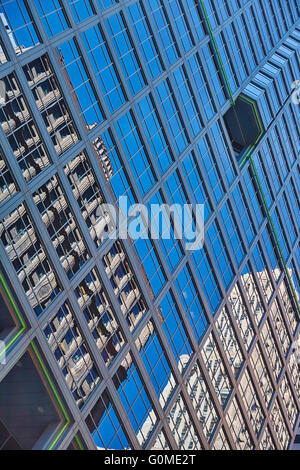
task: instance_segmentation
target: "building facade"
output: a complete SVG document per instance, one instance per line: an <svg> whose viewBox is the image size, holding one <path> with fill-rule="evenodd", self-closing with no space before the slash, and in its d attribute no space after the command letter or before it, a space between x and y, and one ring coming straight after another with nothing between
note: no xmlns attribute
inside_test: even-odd
<svg viewBox="0 0 300 470"><path fill-rule="evenodd" d="M179 450L224 449L292 449L299 424L300 398L299 394L300 236L300 107L294 99L300 77L300 5L294 0L0 0L0 299L0 449L175 449ZM104 203L118 208L120 196L127 197L128 204L193 204L190 215L195 220L194 204L204 204L205 240L202 250L189 251L177 236L173 217L170 238L113 239L114 220Z"/></svg>

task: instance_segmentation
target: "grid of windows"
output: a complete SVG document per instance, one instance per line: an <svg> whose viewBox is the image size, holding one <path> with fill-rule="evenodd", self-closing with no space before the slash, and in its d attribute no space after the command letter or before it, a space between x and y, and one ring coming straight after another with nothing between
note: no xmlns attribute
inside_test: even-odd
<svg viewBox="0 0 300 470"><path fill-rule="evenodd" d="M67 303L63 305L44 330L44 333L48 343L69 388L78 406L82 407L89 396L100 380L99 374L91 356L89 350L70 308Z"/></svg>
<svg viewBox="0 0 300 470"><path fill-rule="evenodd" d="M299 173L299 110L290 100L291 85L300 72L298 6L296 0L224 0L136 0L129 2L110 0L0 0L0 244L1 270L13 280L17 299L30 326L37 323L40 327L27 333L36 336L41 344L47 340L45 352L58 383L77 403L97 449L240 449L289 447L299 415L299 374L292 358L299 322ZM241 94L254 100L265 132L252 154L252 164L246 160L240 170L224 118L231 102ZM130 237L125 241L108 239L114 228L112 211L102 204L126 212L118 197L127 195L128 209L137 201L153 208L157 240ZM204 248L190 253L186 248L187 233L179 240L174 214L161 204L204 204L205 239ZM195 207L186 211L190 227L195 228ZM148 234L142 217L138 219L141 235ZM171 236L166 237L169 211Z"/></svg>
<svg viewBox="0 0 300 470"><path fill-rule="evenodd" d="M14 73L7 76L2 80L4 96L1 101L0 106L0 115L1 125L5 135L10 145L12 151L20 167L24 178L28 181L41 172L50 165L50 160L46 152L44 145L34 121L30 110L25 99L15 74Z"/></svg>

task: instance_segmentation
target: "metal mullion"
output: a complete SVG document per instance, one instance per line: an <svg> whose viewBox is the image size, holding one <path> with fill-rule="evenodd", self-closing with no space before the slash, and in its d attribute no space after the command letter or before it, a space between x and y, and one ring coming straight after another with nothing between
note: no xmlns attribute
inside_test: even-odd
<svg viewBox="0 0 300 470"><path fill-rule="evenodd" d="M95 362L101 374L103 383L101 391L102 392L94 393L94 404L96 400L104 390L105 386L110 390L110 393L118 403L117 407L118 411L123 418L122 422L126 422L126 429L130 435L130 439L134 442L137 449L140 447L136 440L135 434L125 416L122 404L120 407L120 398L117 399L117 395L112 384L112 379L111 374L100 357L99 351L92 336L87 324L83 319L83 315L79 306L74 291L69 297L69 298L72 309L81 328L84 333L84 337L89 339L88 344L90 350L92 350L94 364ZM103 270L99 269L100 260L96 265L100 281L108 295L113 311L126 339L126 344L124 345L131 349L133 340L129 331L128 334L128 327L125 319L120 309L116 296L110 292L110 285L108 277L106 281ZM89 411L85 411L85 415L87 418L87 413L92 410L92 403L89 407Z"/></svg>
<svg viewBox="0 0 300 470"><path fill-rule="evenodd" d="M278 394L278 396L277 396L281 409L282 414L286 423L286 425L288 429L291 436L291 440L294 441L294 438L297 431L297 426L293 427L288 415L288 412L282 396L279 389ZM291 395L292 395L295 401L296 407L297 405L297 400L295 400L294 389L295 388L291 386L291 384L288 380L291 391ZM282 379L283 379L285 370L283 370L280 378L278 381L278 390ZM298 409L298 416L299 414L299 407Z"/></svg>
<svg viewBox="0 0 300 470"><path fill-rule="evenodd" d="M139 370L143 370L140 376L143 382L148 375L145 371L141 358L138 358L139 354L136 349L135 341L129 329L125 318L121 311L116 297L112 290L111 286L108 279L104 274L102 269L102 277L101 274L101 269L99 270L100 278L103 286L107 292L112 303L112 307L113 307L118 319L124 335L130 348L132 354L135 352L134 356L136 360ZM152 384L149 390L150 379L148 379L146 389L150 395L150 402L152 401L154 408L159 419L164 420L164 417L162 411L160 411L160 405ZM151 303L144 294L148 308ZM137 269L132 269L136 276L138 272ZM97 265L100 264L99 259ZM142 292L141 286L139 287L141 291ZM141 284L139 281L139 286ZM126 254L126 246L125 249Z"/></svg>
<svg viewBox="0 0 300 470"><path fill-rule="evenodd" d="M164 10L166 19L170 29L172 35L175 41L175 47L177 50L179 57L183 58L185 56L185 52L181 43L181 39L180 39L178 34L177 33L175 23L175 19L173 19L172 11L168 1L166 0L162 0ZM191 41L192 45L192 49L195 45L195 42L193 36ZM183 2L179 2L179 5L182 7L181 3ZM182 12L185 18L184 12L182 8Z"/></svg>
<svg viewBox="0 0 300 470"><path fill-rule="evenodd" d="M163 422L165 431L168 435L171 439L171 433L169 432L169 428L165 414L161 404L160 405L159 399L156 393L153 385L143 361L139 352L137 349L135 342L134 342L131 349L131 353L134 358L139 375L142 383L144 387L147 392L148 397L151 404L158 420Z"/></svg>
<svg viewBox="0 0 300 470"><path fill-rule="evenodd" d="M123 8L122 10L122 14L129 39L133 47L133 51L136 56L137 60L139 66L146 86L151 82L151 78L147 67L141 51L135 34L133 30L133 26L127 10L129 9L127 8Z"/></svg>
<svg viewBox="0 0 300 470"><path fill-rule="evenodd" d="M249 434L251 437L252 443L256 449L258 444L256 434L252 428L249 422L248 414L239 389L238 385L238 381L235 377L229 364L228 358L224 351L223 345L218 334L215 323L212 326L213 337L217 347L219 353L223 363L225 367L226 372L232 387L232 391L226 404L226 407L224 411L225 417L229 411L230 406L235 396L237 401L240 408L240 411L247 426ZM239 379L240 379L242 374L240 374ZM226 420L224 417L224 421Z"/></svg>
<svg viewBox="0 0 300 470"><path fill-rule="evenodd" d="M161 8L162 12L163 11L167 26L173 41L174 47L177 53L178 57L178 59L180 58L181 59L183 54L180 45L176 40L176 34L174 34L174 27L173 27L169 17L169 10L167 6L166 8L166 2L162 0L160 0ZM147 5L147 2L143 2L147 13L148 18L153 22L152 28L155 32L156 29L154 25L154 22L152 18L152 11L150 14L150 11ZM164 64L164 58L165 52L162 53L163 62ZM162 49L162 46L159 48ZM164 69L167 70L167 68Z"/></svg>
<svg viewBox="0 0 300 470"><path fill-rule="evenodd" d="M51 266L56 274L58 279L60 282L63 289L69 290L70 286L70 282L64 269L62 266L47 229L44 223L41 223L41 216L33 199L28 197L24 201L29 212L32 222L33 226L38 237L40 241L46 255L48 255L51 260Z"/></svg>
<svg viewBox="0 0 300 470"><path fill-rule="evenodd" d="M141 62L140 56L134 42L133 38L129 32L128 25L124 16L124 11L123 9L115 14L120 14L121 19L123 22L128 39L130 44L133 49L133 54L136 59L141 74L144 82L141 89L136 93L133 94L130 89L128 82L129 78L126 78L121 61L118 57L113 40L108 30L105 19L99 17L101 28L104 34L104 38L106 41L109 51L111 55L114 66L116 68L118 77L120 77L120 80L125 92L125 98L129 98L128 99L131 108L133 102L137 101L140 96L144 94L148 84L144 70L142 66L143 61Z"/></svg>
<svg viewBox="0 0 300 470"><path fill-rule="evenodd" d="M188 396L187 392L185 389L185 385L182 376L179 372L178 368L178 364L177 364L170 348L168 344L168 341L163 330L159 321L158 320L157 315L153 315L152 319L155 324L158 331L160 337L163 342L165 349L165 353L168 359L171 364L171 369L176 378L178 384L181 385L181 391L186 399ZM193 418L194 424L199 433L201 440L205 447L207 447L206 444L207 440L204 435L202 429L199 425L192 405L189 398L186 403L191 415ZM160 259L163 260L163 265L165 270L165 259L160 253L161 249L158 243L157 249ZM157 242L156 240L153 242Z"/></svg>
<svg viewBox="0 0 300 470"><path fill-rule="evenodd" d="M181 157L187 152L190 147L194 144L193 139L191 140L186 127L183 119L176 99L174 93L174 89L170 81L170 73L165 80L161 80L160 83L167 82L167 85L170 91L170 96L171 96L180 122L187 141L187 145L183 152L181 152L179 156L175 147L174 140L169 129L169 125L166 121L164 116L164 112L162 109L162 105L160 99L157 95L156 90L153 86L153 84L150 84L150 88L152 99L157 116L160 123L162 123L162 128L163 128L167 144L169 144L170 151L174 162L178 162Z"/></svg>
<svg viewBox="0 0 300 470"><path fill-rule="evenodd" d="M82 312L80 308L74 291L69 295L69 300L72 310L77 321L79 325L88 346L89 350L92 354L92 358L95 365L96 364L99 371L101 375L101 379L103 382L102 388L102 392L96 393L97 389L90 395L95 395L94 402L96 401L96 397L99 398L104 390L106 385L110 390L112 386L112 377L101 356L101 355L92 335L91 331L88 326L86 321L84 320ZM126 332L124 326L126 323L124 316L124 322L122 321L120 312L114 309L114 313L120 325L124 335L126 339L127 339L126 344L127 348L131 348L130 342L128 340L128 333L126 338ZM89 411L85 410L85 415L87 418L87 413L92 412L92 405L89 406ZM126 429L127 429L127 425L131 432L131 427L129 427L127 420ZM115 398L116 392L110 395Z"/></svg>

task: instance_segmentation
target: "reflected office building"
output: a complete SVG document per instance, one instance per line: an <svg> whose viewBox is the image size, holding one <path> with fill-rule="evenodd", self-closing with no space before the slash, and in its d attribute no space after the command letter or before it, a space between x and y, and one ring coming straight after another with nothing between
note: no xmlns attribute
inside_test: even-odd
<svg viewBox="0 0 300 470"><path fill-rule="evenodd" d="M290 449L299 447L300 387L299 379L300 251L300 169L299 108L292 97L300 71L300 12L297 0L131 0L0 0L0 365L0 449L54 449L253 450ZM121 239L107 236L114 231L114 220L105 203L117 207L122 195L131 204L205 204L205 241L202 250L186 252L184 240L178 240L173 217L168 240L159 225L160 238ZM162 217L169 216L165 205Z"/></svg>

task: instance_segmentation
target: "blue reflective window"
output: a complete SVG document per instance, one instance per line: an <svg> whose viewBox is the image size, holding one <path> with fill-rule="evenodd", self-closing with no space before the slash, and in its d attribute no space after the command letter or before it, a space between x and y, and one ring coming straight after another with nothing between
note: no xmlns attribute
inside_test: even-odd
<svg viewBox="0 0 300 470"><path fill-rule="evenodd" d="M152 224L151 230L153 229L161 247L164 256L167 262L170 271L174 271L183 256L182 249L180 243L175 236L173 225L170 220L170 215L165 206L160 193L158 191L150 200L148 205L149 215L151 212L151 223Z"/></svg>
<svg viewBox="0 0 300 470"><path fill-rule="evenodd" d="M229 202L226 202L221 209L220 213L223 224L225 228L226 236L230 244L233 255L237 265L240 266L246 254L241 240L235 219L232 211L230 207Z"/></svg>
<svg viewBox="0 0 300 470"><path fill-rule="evenodd" d="M213 92L213 96L218 109L224 105L226 101L226 92L221 80L218 63L216 60L215 55L212 51L212 49L208 43L201 49L201 53L203 58L203 65L206 71L206 74Z"/></svg>
<svg viewBox="0 0 300 470"><path fill-rule="evenodd" d="M186 242L191 241L191 242L195 240L196 228L195 222L193 216L192 208L188 206L189 202L186 196L178 171L174 171L164 184L168 192L169 197L174 209L174 216L178 229L181 229L183 238Z"/></svg>
<svg viewBox="0 0 300 470"><path fill-rule="evenodd" d="M143 195L148 192L155 182L155 178L151 168L150 163L146 154L143 143L141 141L136 127L132 117L131 112L129 112L117 121L115 125L121 140L122 145L126 156L130 164L134 177L136 180L141 193Z"/></svg>
<svg viewBox="0 0 300 470"><path fill-rule="evenodd" d="M200 342L208 327L208 323L199 297L196 291L192 278L191 273L186 265L179 274L175 282L176 287L181 300L186 312L187 316L198 342Z"/></svg>
<svg viewBox="0 0 300 470"><path fill-rule="evenodd" d="M58 46L57 52L60 57L62 65L67 75L70 84L72 88L72 93L75 104L79 109L80 114L88 131L92 129L94 125L102 122L104 118L100 107L98 98L95 92L89 76L88 76L82 55L74 39L72 39Z"/></svg>
<svg viewBox="0 0 300 470"><path fill-rule="evenodd" d="M119 108L125 101L124 93L114 64L111 58L110 52L108 48L107 43L100 29L99 25L85 31L82 35L83 41L89 56L92 65L98 80L110 112L113 112Z"/></svg>
<svg viewBox="0 0 300 470"><path fill-rule="evenodd" d="M95 444L99 450L107 449L122 450L130 448L127 438L113 406L110 396L106 390L96 404L86 421Z"/></svg>
<svg viewBox="0 0 300 470"><path fill-rule="evenodd" d="M72 12L76 22L79 23L79 22L84 20L90 16L94 14L92 4L91 6L90 0L68 0Z"/></svg>
<svg viewBox="0 0 300 470"><path fill-rule="evenodd" d="M210 91L210 85L205 75L205 72L201 63L198 53L192 56L188 60L189 71L189 75L193 83L194 88L196 92L196 97L199 101L203 119L207 122L212 118L215 113L214 102L213 104L212 94Z"/></svg>
<svg viewBox="0 0 300 470"><path fill-rule="evenodd" d="M231 267L229 257L223 240L221 236L220 230L215 220L210 226L207 232L206 236L210 246L212 254L214 258L224 285L225 289L227 289L233 279L234 275L233 271Z"/></svg>
<svg viewBox="0 0 300 470"><path fill-rule="evenodd" d="M109 34L113 42L118 58L120 62L131 92L133 95L139 92L145 85L145 83L141 68L137 58L135 50L127 29L125 22L120 13L112 16L106 20L106 22Z"/></svg>
<svg viewBox="0 0 300 470"><path fill-rule="evenodd" d="M118 4L118 0L97 0L99 6L101 10L109 7L116 4L117 2Z"/></svg>
<svg viewBox="0 0 300 470"><path fill-rule="evenodd" d="M277 282L279 278L281 273L281 269L278 260L275 250L269 231L268 226L266 226L262 234L261 240L261 244L266 257L268 258L268 264L272 270L275 279Z"/></svg>
<svg viewBox="0 0 300 470"><path fill-rule="evenodd" d="M203 289L208 304L210 309L210 313L213 315L215 314L222 299L216 276L215 275L206 251L205 247L200 251L194 252L192 256L192 260L200 280L202 289Z"/></svg>
<svg viewBox="0 0 300 470"><path fill-rule="evenodd" d="M222 175L224 174L228 186L230 187L236 177L236 172L232 163L230 151L225 139L224 134L219 123L218 122L212 126L211 131L213 137L213 141L217 149L217 160L221 165L223 170Z"/></svg>
<svg viewBox="0 0 300 470"><path fill-rule="evenodd" d="M176 38L179 38L182 47L184 52L190 50L193 45L192 38L190 34L189 27L188 23L187 23L184 11L183 12L182 2L175 0L168 0L170 11L173 18L174 29L176 30Z"/></svg>
<svg viewBox="0 0 300 470"><path fill-rule="evenodd" d="M262 207L260 201L260 197L259 190L257 189L252 176L250 170L247 170L242 177L242 182L246 197L248 206L253 208L253 213L258 228L263 223L264 217Z"/></svg>
<svg viewBox="0 0 300 470"><path fill-rule="evenodd" d="M249 209L248 209L244 194L239 186L236 186L233 191L233 200L236 210L236 214L238 214L239 220L242 226L245 237L248 243L248 247L250 247L254 239L255 235L255 231L253 223L249 213Z"/></svg>
<svg viewBox="0 0 300 470"><path fill-rule="evenodd" d="M287 262L290 252L287 241L286 236L286 231L278 211L277 207L271 214L272 219L279 242L285 261L286 262Z"/></svg>
<svg viewBox="0 0 300 470"><path fill-rule="evenodd" d="M159 293L166 281L166 279L159 260L155 251L153 243L150 239L144 238L142 237L132 241L132 245L140 264L140 270L142 274L147 287L149 290L152 297L155 297ZM145 231L143 224L142 223L141 226L142 235Z"/></svg>
<svg viewBox="0 0 300 470"><path fill-rule="evenodd" d="M146 17L141 2L137 2L128 8L129 14L136 38L143 55L143 58L148 70L151 79L155 78L158 75L162 72L162 65L155 42Z"/></svg>
<svg viewBox="0 0 300 470"><path fill-rule="evenodd" d="M4 25L7 32L10 30L9 37L16 54L19 54L36 45L39 44L39 40L36 28L31 18L29 9L26 2L23 0L13 0L9 1L1 1L0 8L0 13L2 16L1 20Z"/></svg>
<svg viewBox="0 0 300 470"><path fill-rule="evenodd" d="M124 407L127 416L137 436L139 442L142 446L146 445L147 441L152 433L157 422L157 418L147 394L147 393L135 364L132 354L128 353L118 370L113 379L118 395Z"/></svg>
<svg viewBox="0 0 300 470"><path fill-rule="evenodd" d="M187 7L190 13L189 18L189 19L192 23L197 36L197 38L200 42L205 36L205 31L203 22L202 17L200 4L198 0L186 0Z"/></svg>
<svg viewBox="0 0 300 470"><path fill-rule="evenodd" d="M183 160L181 165L183 169L186 181L190 189L190 193L192 197L195 204L204 204L204 218L206 222L212 213L212 209L203 180L201 174L198 164L195 157L194 153L189 153Z"/></svg>
<svg viewBox="0 0 300 470"><path fill-rule="evenodd" d="M197 158L200 162L203 173L205 174L209 182L212 193L215 201L218 205L223 198L225 193L219 171L217 167L216 161L211 151L207 137L203 137L199 142L196 147L196 154Z"/></svg>
<svg viewBox="0 0 300 470"><path fill-rule="evenodd" d="M157 95L162 112L168 126L168 129L172 139L174 139L174 145L178 155L180 155L188 145L188 141L186 131L183 125L181 116L174 100L174 96L172 91L167 80L165 80L158 85L155 90Z"/></svg>
<svg viewBox="0 0 300 470"><path fill-rule="evenodd" d="M105 179L111 191L115 203L118 204L121 196L127 197L128 207L135 203L135 199L133 194L131 185L122 161L120 158L119 153L112 137L111 133L108 129L102 136L100 136L93 142L94 148L101 161L101 157L103 154L103 149L109 160L105 161L103 167ZM110 166L106 166L108 161Z"/></svg>
<svg viewBox="0 0 300 470"><path fill-rule="evenodd" d="M161 406L165 409L169 402L176 386L176 382L162 347L161 345L161 341L155 328L153 321L150 320L144 328L136 341L136 345L148 373L154 389L160 402Z"/></svg>
<svg viewBox="0 0 300 470"><path fill-rule="evenodd" d="M269 209L274 201L274 198L270 183L267 177L267 174L265 168L263 164L263 159L260 153L256 153L253 158L254 164L264 195Z"/></svg>
<svg viewBox="0 0 300 470"><path fill-rule="evenodd" d="M274 290L272 285L264 255L259 243L255 247L252 253L252 260L254 267L256 273L267 301L268 302L270 301L272 294Z"/></svg>
<svg viewBox="0 0 300 470"><path fill-rule="evenodd" d="M35 4L38 12L42 20L45 29L48 36L51 37L63 31L68 28L68 24L66 18L65 12L59 0L35 0Z"/></svg>

